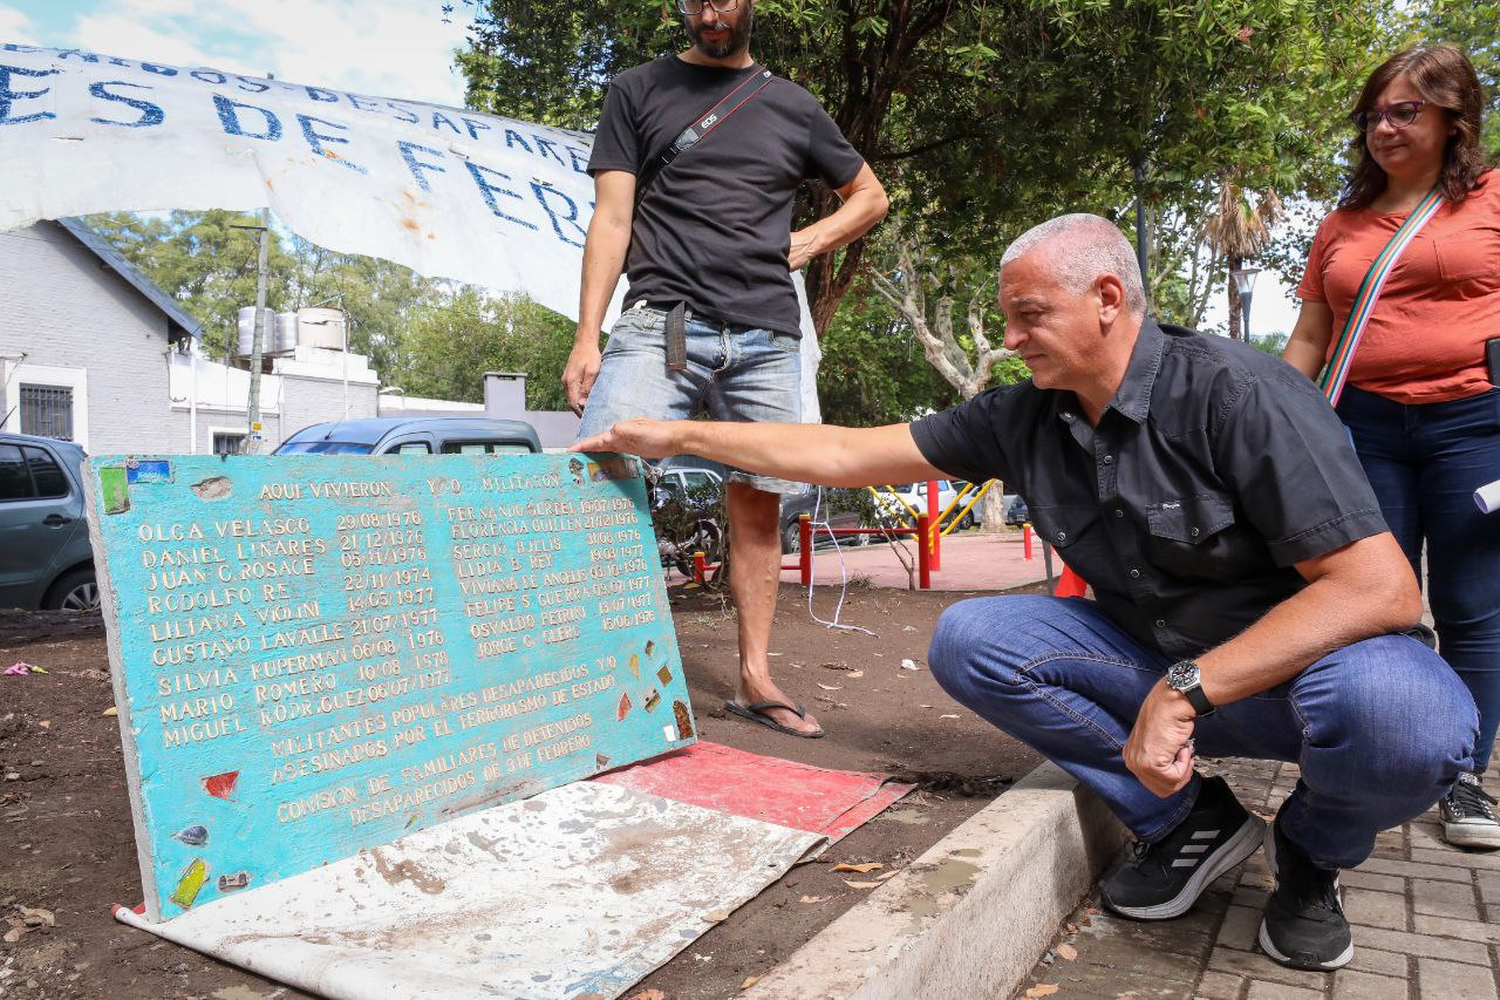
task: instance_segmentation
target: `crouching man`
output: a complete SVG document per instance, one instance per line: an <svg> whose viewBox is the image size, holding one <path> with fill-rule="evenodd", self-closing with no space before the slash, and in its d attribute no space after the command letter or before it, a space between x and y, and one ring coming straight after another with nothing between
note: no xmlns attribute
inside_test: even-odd
<svg viewBox="0 0 1500 1000"><path fill-rule="evenodd" d="M951 696L1054 761L1099 795L1139 841L1134 854L1104 881L1104 902L1120 915L1153 920L1183 915L1210 883L1264 845L1276 880L1258 937L1268 956L1287 966L1323 970L1347 965L1354 949L1338 891L1338 873L1369 856L1377 833L1422 813L1470 766L1478 715L1463 683L1427 645L1408 634L1422 614L1418 585L1376 502L1341 425L1311 382L1283 362L1240 344L1147 320L1141 278L1129 242L1104 218L1069 214L1020 236L1002 259L1000 305L1006 317L1005 343L1031 367L1031 382L987 391L969 402L913 423L866 429L795 425L629 421L579 444L580 450L633 452L649 458L686 451L776 477L843 487L934 478L1001 479L1025 496L1037 529L1094 588L1096 600L1006 597L963 600L945 611L932 642L930 668ZM1296 762L1302 777L1269 828L1239 804L1224 781L1195 773L1194 753Z"/></svg>

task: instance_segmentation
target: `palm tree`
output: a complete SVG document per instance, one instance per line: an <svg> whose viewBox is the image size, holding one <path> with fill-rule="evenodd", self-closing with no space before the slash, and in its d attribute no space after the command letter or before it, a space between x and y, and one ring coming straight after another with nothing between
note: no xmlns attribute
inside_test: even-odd
<svg viewBox="0 0 1500 1000"><path fill-rule="evenodd" d="M1252 207L1247 193L1231 180L1222 187L1217 207L1204 226L1205 239L1218 257L1224 259L1231 271L1240 267L1246 258L1257 256L1266 248L1270 239L1270 228L1282 213L1282 202L1273 190L1267 190ZM1233 280L1227 280L1229 336L1234 339L1245 339L1245 332L1241 328L1240 296Z"/></svg>

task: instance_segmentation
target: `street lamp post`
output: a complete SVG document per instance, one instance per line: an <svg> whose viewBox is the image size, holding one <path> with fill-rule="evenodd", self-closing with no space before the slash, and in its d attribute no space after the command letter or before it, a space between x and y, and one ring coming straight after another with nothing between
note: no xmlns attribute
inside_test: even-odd
<svg viewBox="0 0 1500 1000"><path fill-rule="evenodd" d="M1251 340L1249 322L1252 294L1256 277L1261 269L1246 264L1241 260L1238 266L1230 271L1230 277L1234 281L1240 302L1241 312L1241 330L1243 338L1248 344Z"/></svg>

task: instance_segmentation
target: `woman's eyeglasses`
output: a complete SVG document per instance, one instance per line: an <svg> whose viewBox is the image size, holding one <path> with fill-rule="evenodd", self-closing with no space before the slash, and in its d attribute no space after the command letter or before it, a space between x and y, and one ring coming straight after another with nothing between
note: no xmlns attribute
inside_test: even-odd
<svg viewBox="0 0 1500 1000"><path fill-rule="evenodd" d="M737 7L740 0L677 0L677 7L681 13L692 16L700 16L706 7L711 7L717 13L728 13L734 11Z"/></svg>
<svg viewBox="0 0 1500 1000"><path fill-rule="evenodd" d="M1419 100L1396 102L1384 110L1356 111L1350 115L1350 119L1358 130L1367 133L1375 130L1383 120L1388 120L1392 127L1398 129L1407 127L1413 123L1427 102Z"/></svg>

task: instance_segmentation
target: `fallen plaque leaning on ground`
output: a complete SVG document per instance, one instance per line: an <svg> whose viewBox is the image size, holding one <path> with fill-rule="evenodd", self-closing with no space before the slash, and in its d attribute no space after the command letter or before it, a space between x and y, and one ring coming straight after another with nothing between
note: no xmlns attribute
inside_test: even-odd
<svg viewBox="0 0 1500 1000"><path fill-rule="evenodd" d="M456 817L692 743L695 729L638 470L630 458L595 461L564 455L415 457L96 456L88 462L89 513L149 920L154 921L324 865Z"/></svg>

